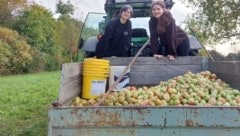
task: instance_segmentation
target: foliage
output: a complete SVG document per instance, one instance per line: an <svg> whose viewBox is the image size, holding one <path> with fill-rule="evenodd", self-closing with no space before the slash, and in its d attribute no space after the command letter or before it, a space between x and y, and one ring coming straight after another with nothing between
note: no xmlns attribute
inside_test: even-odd
<svg viewBox="0 0 240 136"><path fill-rule="evenodd" d="M201 39L201 41L205 41L212 42L220 41L220 39L227 38L236 37L234 36L240 37L240 13L239 15L240 8L240 4L239 0L199 0L181 0L184 1L190 8L194 9L195 13L192 14L187 22L194 31L196 31Z"/></svg>
<svg viewBox="0 0 240 136"><path fill-rule="evenodd" d="M223 55L214 50L210 50L212 51L209 51L210 55L212 56L215 61L239 61L240 59L240 52L236 53L231 53L226 56Z"/></svg>
<svg viewBox="0 0 240 136"><path fill-rule="evenodd" d="M48 108L51 108L51 103L56 99L60 81L59 82L60 76L60 71L55 72L47 72L43 73L29 74L18 76L0 77L0 96L5 96L0 98L0 135L3 136L47 136Z"/></svg>
<svg viewBox="0 0 240 136"><path fill-rule="evenodd" d="M27 65L27 70L26 68L25 73L31 73L36 72L45 71L45 69L46 61L44 57L44 53L39 51L39 50L34 47L32 47L31 50L32 60L34 61L29 62Z"/></svg>
<svg viewBox="0 0 240 136"><path fill-rule="evenodd" d="M215 61L239 61L240 59L240 52L230 53L228 55L224 55L220 53L217 51L215 50L217 49L207 50L207 51L203 49L200 49L199 52L199 56L208 56L209 58L214 60Z"/></svg>
<svg viewBox="0 0 240 136"><path fill-rule="evenodd" d="M63 56L65 57L65 61L69 62L75 60L76 60L76 56L78 48L78 40L80 36L80 31L82 26L82 22L72 18L69 17L71 16L65 15L61 15L57 22L58 26L58 32L60 36L60 37L64 37L60 39L60 45L63 49Z"/></svg>
<svg viewBox="0 0 240 136"><path fill-rule="evenodd" d="M74 8L73 10L73 6L70 2L69 0L67 3L68 4L61 2L63 1L59 0L56 6L57 6L57 10L56 13L61 13L59 14L66 15L73 14Z"/></svg>
<svg viewBox="0 0 240 136"><path fill-rule="evenodd" d="M98 28L89 27L85 26L82 31L81 33L81 37L83 40L87 40L88 38L92 36L96 36L100 34L99 33Z"/></svg>
<svg viewBox="0 0 240 136"><path fill-rule="evenodd" d="M26 42L24 38L20 36L17 32L6 28L0 27L0 75L7 75L12 74L23 73L26 68L26 66L28 63L28 62L32 60L32 57L30 53L30 47Z"/></svg>
<svg viewBox="0 0 240 136"><path fill-rule="evenodd" d="M27 6L27 0L0 0L0 23L3 27L4 24L4 26L8 26L9 22L11 22L12 19L15 13L16 15L20 9L22 9Z"/></svg>
<svg viewBox="0 0 240 136"><path fill-rule="evenodd" d="M53 48L56 36L56 31L54 30L55 26L55 21L52 17L52 14L46 9L42 7L37 5L34 5L29 8L25 10L17 23L16 30L20 32L21 34L26 36L29 44L39 49L40 51L49 53L54 52Z"/></svg>
<svg viewBox="0 0 240 136"><path fill-rule="evenodd" d="M207 52L203 49L199 49L199 56L208 56Z"/></svg>
<svg viewBox="0 0 240 136"><path fill-rule="evenodd" d="M39 50L40 54L47 54L45 55L41 55L46 58L44 58L45 65L45 69L43 70L56 70L52 68L59 68L62 61L61 59L57 59L55 58L60 58L62 50L62 49L59 45L59 41L60 37L57 33L56 25L56 21L52 18L52 13L43 7L38 5L33 5L23 11L22 15L19 17L19 21L16 24L16 25L15 29L20 33L26 37L29 44L36 49ZM48 66L52 67L50 68Z"/></svg>
<svg viewBox="0 0 240 136"><path fill-rule="evenodd" d="M72 14L74 10L73 9L73 5L68 0L67 4L62 2L61 0L57 3L57 9L56 13L61 13L61 15L58 19L57 22L57 26L58 34L62 37L60 40L60 45L63 49L62 55L64 60L64 62L71 62L75 60L77 60L78 42L79 37L80 35L80 31L83 23L73 18L71 18L70 14Z"/></svg>

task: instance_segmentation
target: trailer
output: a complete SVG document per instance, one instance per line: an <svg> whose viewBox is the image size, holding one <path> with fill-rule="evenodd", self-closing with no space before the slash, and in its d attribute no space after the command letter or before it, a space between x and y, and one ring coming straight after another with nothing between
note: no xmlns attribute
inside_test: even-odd
<svg viewBox="0 0 240 136"><path fill-rule="evenodd" d="M49 108L48 119L48 136L73 136L77 135L90 136L143 136L147 135L154 136L188 136L192 135L197 136L215 135L222 136L238 136L240 133L240 106L126 106L99 106L73 107L69 106L74 97L78 96L81 92L82 84L82 65L81 61L76 63L71 63L63 64L62 69L61 83L57 100L53 103L53 107ZM170 61L166 60L160 61L153 57L138 57L130 69L130 84L139 86L146 85L157 85L161 81L167 80L175 76L183 74L189 71L195 73L207 70L216 73L219 78L230 84L232 88L240 89L239 80L240 82L240 72L239 74L240 65L239 61L226 62L216 61L210 61L207 57L193 56L186 57L179 57L174 61ZM115 57L113 58L104 58L109 60L111 66L120 66L127 65L132 58L132 57L123 58Z"/></svg>

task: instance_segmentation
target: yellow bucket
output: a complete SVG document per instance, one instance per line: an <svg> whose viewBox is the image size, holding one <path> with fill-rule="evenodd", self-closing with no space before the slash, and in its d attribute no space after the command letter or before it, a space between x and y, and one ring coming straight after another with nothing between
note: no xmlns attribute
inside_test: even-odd
<svg viewBox="0 0 240 136"><path fill-rule="evenodd" d="M97 65L96 63L94 67L93 64L91 65L83 65L83 69L98 69L109 70L109 67L111 66L98 66L100 65L96 66Z"/></svg>
<svg viewBox="0 0 240 136"><path fill-rule="evenodd" d="M107 76L107 78L109 73L107 72L97 72L87 71L83 71L83 76L86 75L90 75L103 76Z"/></svg>
<svg viewBox="0 0 240 136"><path fill-rule="evenodd" d="M93 75L108 75L109 73L109 71L102 72L96 71L87 71L83 70L82 74L83 72L83 76L85 74L90 75L88 74Z"/></svg>
<svg viewBox="0 0 240 136"><path fill-rule="evenodd" d="M109 64L101 63L87 63L83 62L83 66L86 68L88 67L92 68L90 67L97 68L95 67L102 68L108 68L109 70Z"/></svg>
<svg viewBox="0 0 240 136"><path fill-rule="evenodd" d="M90 99L95 98L106 91L107 75L95 75L87 74L83 74L83 82L82 97L86 99Z"/></svg>
<svg viewBox="0 0 240 136"><path fill-rule="evenodd" d="M104 59L100 59L90 58L86 58L85 57L84 62L89 63L96 63L109 64L109 61Z"/></svg>
<svg viewBox="0 0 240 136"><path fill-rule="evenodd" d="M93 67L92 65L91 67L89 66L83 65L83 69L86 70L90 71L95 70L105 70L103 71L107 70L111 70L110 69L109 67L111 66L106 67L102 67L96 66Z"/></svg>
<svg viewBox="0 0 240 136"><path fill-rule="evenodd" d="M107 60L98 59L90 58L86 58L88 59L84 59L83 66L83 80L82 93L82 97L86 99L90 99L98 97L100 94L105 93L106 89L107 79L109 72L109 61Z"/></svg>

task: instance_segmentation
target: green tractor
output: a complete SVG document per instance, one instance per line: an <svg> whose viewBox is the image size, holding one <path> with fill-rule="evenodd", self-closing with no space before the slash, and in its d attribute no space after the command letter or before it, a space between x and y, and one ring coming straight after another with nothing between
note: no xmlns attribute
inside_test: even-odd
<svg viewBox="0 0 240 136"><path fill-rule="evenodd" d="M141 47L149 38L149 33L148 22L151 15L151 6L152 0L106 0L104 7L105 11L105 13L96 13L90 12L87 16L81 31L79 46L79 61L86 57L91 57L95 56L95 52L96 46L98 42L98 36L104 33L104 30L105 26L108 22L109 21L117 16L119 11L122 6L127 4L132 6L134 11L134 17L131 18L132 26L132 35L130 51L129 57L131 57L135 55ZM190 36L190 43L193 48L191 49L192 55L197 55L197 53L198 49L202 47L201 46L193 36ZM146 57L148 56L152 56L150 47L149 45L141 52L140 57L142 56ZM165 0L166 5L168 9L171 9L174 4L175 3L171 0ZM159 45L159 47L163 47L161 46ZM164 50L163 48L162 51Z"/></svg>

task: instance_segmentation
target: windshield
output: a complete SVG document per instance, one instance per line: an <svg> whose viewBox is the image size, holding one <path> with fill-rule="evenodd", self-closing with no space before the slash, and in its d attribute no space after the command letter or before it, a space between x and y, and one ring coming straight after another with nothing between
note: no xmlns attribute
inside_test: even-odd
<svg viewBox="0 0 240 136"><path fill-rule="evenodd" d="M105 20L106 14L102 13L89 13L84 23L81 34L81 38L84 40L87 40L89 37L96 36L99 34L102 34L104 32ZM147 32L149 37L149 30L148 25L149 17L139 17L137 18L131 18L132 26L133 30L135 28L144 28Z"/></svg>
<svg viewBox="0 0 240 136"><path fill-rule="evenodd" d="M142 17L140 18L131 18L132 26L133 30L135 28L142 28L146 29L146 30L148 34L149 37L149 31L148 22L150 18L148 17Z"/></svg>
<svg viewBox="0 0 240 136"><path fill-rule="evenodd" d="M80 38L85 41L86 40L90 37L99 35L103 31L105 22L104 23L105 14L103 13L88 13L88 14L85 21L83 26L82 29Z"/></svg>

